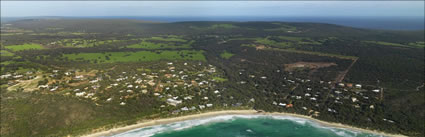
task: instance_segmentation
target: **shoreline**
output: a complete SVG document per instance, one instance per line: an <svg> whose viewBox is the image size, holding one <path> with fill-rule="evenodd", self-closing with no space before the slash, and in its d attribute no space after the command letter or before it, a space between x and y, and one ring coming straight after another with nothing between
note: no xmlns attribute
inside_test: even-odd
<svg viewBox="0 0 425 137"><path fill-rule="evenodd" d="M379 135L394 137L405 137L407 136L396 134L391 134L379 131L360 128L355 127L338 123L324 121L313 118L309 116L302 115L282 112L258 112L255 110L223 110L221 111L214 111L188 115L175 117L158 119L142 121L140 123L114 128L101 131L87 134L80 136L83 137L91 137L110 136L136 129L141 128L158 125L172 123L189 120L207 118L225 115L253 115L276 116L289 116L293 117L306 119L327 127L341 128L353 131L357 131Z"/></svg>

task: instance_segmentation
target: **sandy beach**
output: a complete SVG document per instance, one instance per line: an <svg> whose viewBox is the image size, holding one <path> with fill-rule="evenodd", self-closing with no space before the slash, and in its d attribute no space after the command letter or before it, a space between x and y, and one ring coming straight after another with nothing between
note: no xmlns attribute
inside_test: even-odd
<svg viewBox="0 0 425 137"><path fill-rule="evenodd" d="M315 119L309 116L295 114L289 113L281 113L275 112L271 113L265 112L258 112L255 110L224 110L222 111L215 111L189 115L177 117L151 120L143 121L139 123L131 125L115 128L110 129L98 132L95 132L91 134L84 135L81 137L92 137L109 136L117 134L135 129L140 128L163 124L165 124L194 119L199 119L217 116L226 115L260 115L281 116L289 116L307 119L320 124L324 126L331 127L344 128L349 130L375 134L394 137L405 137L404 135L390 134L378 131L359 128L337 123L328 122L320 120Z"/></svg>

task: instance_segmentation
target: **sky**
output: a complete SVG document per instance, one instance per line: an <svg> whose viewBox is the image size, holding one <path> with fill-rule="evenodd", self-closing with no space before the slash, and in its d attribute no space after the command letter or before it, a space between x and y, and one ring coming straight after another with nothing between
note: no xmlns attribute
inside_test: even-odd
<svg viewBox="0 0 425 137"><path fill-rule="evenodd" d="M278 16L334 16L361 16L365 17L382 16L388 17L395 16L415 16L424 17L424 1L155 1L65 1L1 1L1 17L18 17L41 16L173 16L177 17L182 16L190 17L193 16L197 17L202 16L269 16L273 17Z"/></svg>

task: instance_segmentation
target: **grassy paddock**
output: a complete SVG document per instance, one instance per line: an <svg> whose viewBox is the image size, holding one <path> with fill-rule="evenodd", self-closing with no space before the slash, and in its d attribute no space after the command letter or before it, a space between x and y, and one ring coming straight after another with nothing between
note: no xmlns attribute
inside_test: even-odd
<svg viewBox="0 0 425 137"><path fill-rule="evenodd" d="M103 63L126 62L148 61L167 60L193 60L204 61L206 60L204 54L203 56L203 51L188 50L174 51L165 50L161 50L159 51L149 51L127 52L117 52L95 53L88 53L70 54L66 54L62 57L64 57L70 60L77 61L89 61L92 63Z"/></svg>
<svg viewBox="0 0 425 137"><path fill-rule="evenodd" d="M233 55L234 57L234 54L226 51L225 51L219 55L221 56L219 57L226 59L228 59L232 57Z"/></svg>
<svg viewBox="0 0 425 137"><path fill-rule="evenodd" d="M1 56L14 56L14 53L4 50L1 50L0 53Z"/></svg>
<svg viewBox="0 0 425 137"><path fill-rule="evenodd" d="M9 46L5 46L5 48L13 51L19 51L33 49L37 50L44 49L45 49L44 47L39 44L37 44L31 43L31 44L15 45Z"/></svg>

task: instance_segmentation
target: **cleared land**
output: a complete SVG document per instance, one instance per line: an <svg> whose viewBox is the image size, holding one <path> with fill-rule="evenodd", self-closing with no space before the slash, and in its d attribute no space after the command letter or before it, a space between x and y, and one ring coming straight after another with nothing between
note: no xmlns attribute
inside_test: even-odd
<svg viewBox="0 0 425 137"><path fill-rule="evenodd" d="M9 46L5 46L5 48L13 51L20 51L24 50L37 49L35 50L40 49L44 49L44 47L39 44L37 44L31 43L31 44L15 45Z"/></svg>
<svg viewBox="0 0 425 137"><path fill-rule="evenodd" d="M227 51L225 51L219 55L221 56L219 57L226 59L228 59L232 57L233 55L234 57L234 54Z"/></svg>
<svg viewBox="0 0 425 137"><path fill-rule="evenodd" d="M167 43L152 42L146 41L142 41L141 43L135 44L133 44L126 47L128 48L132 48L149 49L162 49L167 48L171 49L182 48L191 48L190 44L191 45L194 41L192 41L188 43L180 44L167 42Z"/></svg>
<svg viewBox="0 0 425 137"><path fill-rule="evenodd" d="M336 63L332 62L297 62L295 63L289 64L285 64L285 71L293 71L294 69L301 68L317 69L322 68L329 67L337 65Z"/></svg>
<svg viewBox="0 0 425 137"><path fill-rule="evenodd" d="M162 50L163 51L158 51L154 52L150 51L126 52L117 52L95 53L90 53L68 54L64 54L63 57L74 61L89 61L93 63L103 63L126 62L148 61L167 60L193 60L204 61L206 60L204 54L203 56L203 51L187 50L176 51L172 51Z"/></svg>
<svg viewBox="0 0 425 137"><path fill-rule="evenodd" d="M4 50L1 50L0 53L1 56L14 56L14 53Z"/></svg>

